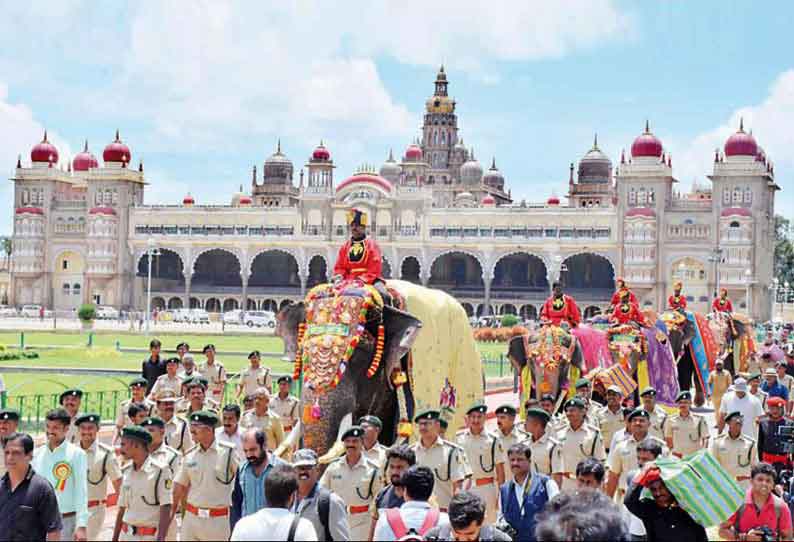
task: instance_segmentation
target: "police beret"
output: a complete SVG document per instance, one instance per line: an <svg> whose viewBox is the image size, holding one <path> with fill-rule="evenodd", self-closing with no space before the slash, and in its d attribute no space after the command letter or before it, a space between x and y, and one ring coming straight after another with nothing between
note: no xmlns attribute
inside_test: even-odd
<svg viewBox="0 0 794 542"><path fill-rule="evenodd" d="M132 388L133 387L146 387L148 384L147 380L141 377L140 377L133 379L128 385L128 387Z"/></svg>
<svg viewBox="0 0 794 542"><path fill-rule="evenodd" d="M166 365L170 363L180 364L181 362L180 358L178 357L171 357L166 360Z"/></svg>
<svg viewBox="0 0 794 542"><path fill-rule="evenodd" d="M495 414L505 414L513 416L517 415L517 409L511 405L506 404L500 406L495 409Z"/></svg>
<svg viewBox="0 0 794 542"><path fill-rule="evenodd" d="M352 426L344 432L341 436L341 440L343 441L348 438L359 438L363 437L364 431L360 426Z"/></svg>
<svg viewBox="0 0 794 542"><path fill-rule="evenodd" d="M620 387L615 385L610 385L606 390L607 393L613 392L621 396L623 396L623 391Z"/></svg>
<svg viewBox="0 0 794 542"><path fill-rule="evenodd" d="M282 375L284 376L280 376L277 380L277 383L280 384L285 381L287 384L291 384L292 380L291 376L287 375Z"/></svg>
<svg viewBox="0 0 794 542"><path fill-rule="evenodd" d="M359 425L367 424L372 425L378 428L378 429L382 429L382 422L379 417L372 415L365 415L359 419Z"/></svg>
<svg viewBox="0 0 794 542"><path fill-rule="evenodd" d="M488 411L487 407L488 406L483 403L477 403L473 405L466 411L466 414L471 414L476 412L479 413L484 414Z"/></svg>
<svg viewBox="0 0 794 542"><path fill-rule="evenodd" d="M161 389L157 394L155 398L155 402L174 402L179 401L175 393L172 389Z"/></svg>
<svg viewBox="0 0 794 542"><path fill-rule="evenodd" d="M575 388L578 389L584 387L590 387L590 381L586 378L580 378L576 381L575 386Z"/></svg>
<svg viewBox="0 0 794 542"><path fill-rule="evenodd" d="M779 397L770 397L767 401L767 406L772 407L785 407L786 403L786 402L783 398Z"/></svg>
<svg viewBox="0 0 794 542"><path fill-rule="evenodd" d="M214 344L208 344L202 348L202 353L205 353L210 350L215 351L215 347Z"/></svg>
<svg viewBox="0 0 794 542"><path fill-rule="evenodd" d="M418 422L422 420L438 420L440 417L440 411L433 409L428 409L419 412L415 417L414 421Z"/></svg>
<svg viewBox="0 0 794 542"><path fill-rule="evenodd" d="M218 423L218 418L217 414L211 411L206 410L202 410L190 414L189 419L190 423L198 423L209 426L214 428Z"/></svg>
<svg viewBox="0 0 794 542"><path fill-rule="evenodd" d="M739 418L743 420L743 416L741 412L739 411L733 411L726 416L725 419L726 422L730 422L731 420L735 418Z"/></svg>
<svg viewBox="0 0 794 542"><path fill-rule="evenodd" d="M576 407L584 409L585 408L585 404L583 400L582 399L578 397L574 397L574 398L568 400L565 404L565 409L571 408L572 407Z"/></svg>
<svg viewBox="0 0 794 542"><path fill-rule="evenodd" d="M176 347L177 351L180 347L185 347L183 348L189 349L189 347L188 343L184 342L181 342L176 345Z"/></svg>
<svg viewBox="0 0 794 542"><path fill-rule="evenodd" d="M542 409L535 408L531 408L526 410L526 416L538 419L543 421L547 423L550 421L551 417L549 413Z"/></svg>
<svg viewBox="0 0 794 542"><path fill-rule="evenodd" d="M545 401L553 403L555 403L555 399L553 395L547 393L540 396L539 402L543 402Z"/></svg>
<svg viewBox="0 0 794 542"><path fill-rule="evenodd" d="M190 389L195 387L200 386L206 389L208 387L209 381L204 377L199 376L195 376L183 382L183 385Z"/></svg>
<svg viewBox="0 0 794 542"><path fill-rule="evenodd" d="M650 419L650 415L647 410L646 410L642 408L636 408L629 414L628 419L631 420L636 417L643 417L647 419Z"/></svg>
<svg viewBox="0 0 794 542"><path fill-rule="evenodd" d="M447 420L443 418L439 418L439 422L440 426L443 430L447 430L449 424Z"/></svg>
<svg viewBox="0 0 794 542"><path fill-rule="evenodd" d="M254 350L249 353L248 358L249 360L256 357L261 357L261 354L259 350Z"/></svg>
<svg viewBox="0 0 794 542"><path fill-rule="evenodd" d="M99 427L101 420L101 416L96 413L86 413L88 414L83 414L77 417L76 418L74 423L78 426L83 423L87 422L89 423L93 423Z"/></svg>
<svg viewBox="0 0 794 542"><path fill-rule="evenodd" d="M685 390L680 392L679 392L677 396L676 397L676 402L684 400L691 401L692 399L692 395L690 391L689 390Z"/></svg>
<svg viewBox="0 0 794 542"><path fill-rule="evenodd" d="M650 386L644 388L640 394L640 396L644 396L649 395L655 397L657 393L656 389Z"/></svg>
<svg viewBox="0 0 794 542"><path fill-rule="evenodd" d="M19 421L20 415L18 411L14 409L7 408L0 410L0 420Z"/></svg>
<svg viewBox="0 0 794 542"><path fill-rule="evenodd" d="M122 438L129 438L137 440L142 442L148 445L152 442L152 437L150 433L145 429L139 425L130 425L122 428Z"/></svg>
<svg viewBox="0 0 794 542"><path fill-rule="evenodd" d="M141 426L145 427L149 426L153 426L163 428L165 428L165 422L159 417L149 417L141 422Z"/></svg>
<svg viewBox="0 0 794 542"><path fill-rule="evenodd" d="M59 397L59 403L63 403L64 399L67 397L75 397L82 398L83 394L83 391L79 389L68 389L61 393Z"/></svg>

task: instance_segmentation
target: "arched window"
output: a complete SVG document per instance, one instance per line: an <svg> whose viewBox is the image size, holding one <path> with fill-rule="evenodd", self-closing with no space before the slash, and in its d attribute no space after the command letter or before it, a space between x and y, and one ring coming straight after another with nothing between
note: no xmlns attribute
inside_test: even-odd
<svg viewBox="0 0 794 542"><path fill-rule="evenodd" d="M72 287L72 291L75 296L80 295L81 289L81 285L78 283L74 283Z"/></svg>
<svg viewBox="0 0 794 542"><path fill-rule="evenodd" d="M730 204L730 192L729 188L725 187L723 190L723 203L727 205L728 204Z"/></svg>
<svg viewBox="0 0 794 542"><path fill-rule="evenodd" d="M628 195L629 201L629 205L633 206L634 205L636 204L636 196L635 189L631 188Z"/></svg>
<svg viewBox="0 0 794 542"><path fill-rule="evenodd" d="M729 226L731 228L739 228L740 226L739 222L737 221L732 221Z"/></svg>
<svg viewBox="0 0 794 542"><path fill-rule="evenodd" d="M748 204L753 202L752 201L752 191L750 187L745 187L744 194L744 203Z"/></svg>
<svg viewBox="0 0 794 542"><path fill-rule="evenodd" d="M740 188L737 187L734 189L732 201L735 205L736 204L740 203L742 200L742 192Z"/></svg>
<svg viewBox="0 0 794 542"><path fill-rule="evenodd" d="M639 192L638 190L637 203L640 205L645 205L647 200L646 197L646 192L644 188L640 188Z"/></svg>
<svg viewBox="0 0 794 542"><path fill-rule="evenodd" d="M62 287L63 294L67 296L70 295L71 291L71 288L69 283L64 283Z"/></svg>

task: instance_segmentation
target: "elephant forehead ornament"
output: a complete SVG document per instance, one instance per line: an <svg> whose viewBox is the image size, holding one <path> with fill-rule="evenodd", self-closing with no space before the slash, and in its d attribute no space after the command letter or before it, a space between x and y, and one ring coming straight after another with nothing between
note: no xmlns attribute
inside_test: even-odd
<svg viewBox="0 0 794 542"><path fill-rule="evenodd" d="M576 347L575 338L561 327L548 325L541 328L538 333L535 341L529 344L529 335L525 336L525 350L529 356L540 369L542 378L538 385L541 392L546 393L551 390L551 380L561 364L570 362Z"/></svg>

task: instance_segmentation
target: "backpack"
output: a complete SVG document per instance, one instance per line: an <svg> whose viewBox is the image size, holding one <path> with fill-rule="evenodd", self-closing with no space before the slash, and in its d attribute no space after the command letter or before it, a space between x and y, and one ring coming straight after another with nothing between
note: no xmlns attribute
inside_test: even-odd
<svg viewBox="0 0 794 542"><path fill-rule="evenodd" d="M421 542L424 538L425 533L437 525L440 515L439 510L435 508L429 509L423 522L418 531L412 528L409 530L402 519L399 508L391 508L385 510L387 521L395 536L395 541L400 541Z"/></svg>
<svg viewBox="0 0 794 542"><path fill-rule="evenodd" d="M325 539L326 541L333 542L329 527L330 501L330 492L322 488L318 488L318 493L319 491L317 506L319 519L324 529Z"/></svg>

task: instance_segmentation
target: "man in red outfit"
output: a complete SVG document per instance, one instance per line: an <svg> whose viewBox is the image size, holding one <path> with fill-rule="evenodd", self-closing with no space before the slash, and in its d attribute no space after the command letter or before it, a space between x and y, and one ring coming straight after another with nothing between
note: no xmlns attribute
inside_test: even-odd
<svg viewBox="0 0 794 542"><path fill-rule="evenodd" d="M720 288L720 296L714 299L712 304L712 308L713 312L725 312L732 313L733 311L732 303L730 299L728 299L727 294L728 293L726 288Z"/></svg>
<svg viewBox="0 0 794 542"><path fill-rule="evenodd" d="M631 302L635 304L637 303L636 297L632 291L627 287L625 280L619 277L615 280L616 287L616 291L614 292L610 302L611 308L614 309L621 301L622 296L627 293Z"/></svg>
<svg viewBox="0 0 794 542"><path fill-rule="evenodd" d="M546 321L554 325L559 326L562 322L566 322L571 327L576 327L581 321L581 314L575 300L571 297L564 294L560 283L556 282L553 286L553 293L546 301L541 310L540 317L541 321Z"/></svg>
<svg viewBox="0 0 794 542"><path fill-rule="evenodd" d="M340 248L334 268L334 281L351 279L356 278L373 286L377 280L382 281L381 275L382 271L382 258L380 248L376 242L366 236L366 227L368 223L367 213L357 209L351 209L347 214L347 220L350 230L351 238Z"/></svg>
<svg viewBox="0 0 794 542"><path fill-rule="evenodd" d="M682 289L682 281L677 281L674 285L674 291L673 295L669 296L668 301L668 309L671 310L685 311L687 307L686 297L682 295L681 291Z"/></svg>
<svg viewBox="0 0 794 542"><path fill-rule="evenodd" d="M630 292L627 290L622 293L620 301L615 307L610 317L610 322L617 324L635 323L640 326L646 326L645 318L640 311L637 303L632 301L630 296Z"/></svg>

